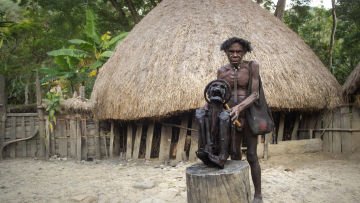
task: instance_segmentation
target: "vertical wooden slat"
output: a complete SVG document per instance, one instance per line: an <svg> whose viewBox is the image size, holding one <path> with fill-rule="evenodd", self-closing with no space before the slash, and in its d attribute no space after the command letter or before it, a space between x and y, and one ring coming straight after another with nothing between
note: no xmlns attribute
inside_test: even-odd
<svg viewBox="0 0 360 203"><path fill-rule="evenodd" d="M77 125L76 121L74 117L71 117L70 120L70 126L69 130L70 136L70 155L72 158L76 158L76 134L77 130L76 129Z"/></svg>
<svg viewBox="0 0 360 203"><path fill-rule="evenodd" d="M104 147L105 157L108 158L108 153L107 142L106 135L103 129L100 129L100 137L102 140ZM100 142L101 144L101 141Z"/></svg>
<svg viewBox="0 0 360 203"><path fill-rule="evenodd" d="M351 125L353 129L359 129L360 127L360 108L353 107L352 110L352 123ZM360 132L353 132L352 135L352 142L351 151L353 152L358 151L356 152L360 152Z"/></svg>
<svg viewBox="0 0 360 203"><path fill-rule="evenodd" d="M172 127L162 125L161 130L160 148L159 151L159 160L162 161L166 161L170 159L170 151L172 132Z"/></svg>
<svg viewBox="0 0 360 203"><path fill-rule="evenodd" d="M352 149L352 133L350 132L341 132L341 136L342 142L341 140L342 149L342 153L351 153ZM346 129L350 129L351 127L351 115L349 110L350 110L348 106L346 106L341 108L341 128Z"/></svg>
<svg viewBox="0 0 360 203"><path fill-rule="evenodd" d="M81 122L82 138L83 141L82 146L83 146L81 152L82 150L82 156L80 157L84 160L87 160L88 158L88 145L87 128L87 122L86 118L84 119L82 119Z"/></svg>
<svg viewBox="0 0 360 203"><path fill-rule="evenodd" d="M76 159L80 161L81 160L82 152L81 154L82 150L82 139L81 124L81 120L78 115L76 119Z"/></svg>
<svg viewBox="0 0 360 203"><path fill-rule="evenodd" d="M95 130L96 132L94 138L95 151L95 155L96 159L100 159L101 158L100 147L100 132L99 121L97 120L93 121L95 122Z"/></svg>
<svg viewBox="0 0 360 203"><path fill-rule="evenodd" d="M113 158L113 155L114 151L113 153L114 141L114 122L112 119L111 124L110 137L110 141L109 145L110 144L109 148L109 152L110 158Z"/></svg>
<svg viewBox="0 0 360 203"><path fill-rule="evenodd" d="M269 156L269 144L271 141L272 136L272 132L269 133L265 135L264 151L264 159L267 160Z"/></svg>
<svg viewBox="0 0 360 203"><path fill-rule="evenodd" d="M282 112L281 111L280 120L278 132L277 141L278 143L282 141L283 141L284 128L285 120L285 114Z"/></svg>
<svg viewBox="0 0 360 203"><path fill-rule="evenodd" d="M51 147L50 148L51 150L49 151L49 155L53 155L56 154L56 150L55 141L57 126L58 128L57 124L54 124L53 122L53 127L52 131L47 135L49 135L50 145Z"/></svg>
<svg viewBox="0 0 360 203"><path fill-rule="evenodd" d="M258 158L263 158L264 156L264 144L266 143L262 143L262 135L258 135L257 140L257 154Z"/></svg>
<svg viewBox="0 0 360 203"><path fill-rule="evenodd" d="M38 137L39 136L36 136L28 142L30 142L30 152L29 156L31 157L35 157L36 155L37 148L36 143L37 143L36 140ZM36 129L35 122L35 117L31 117L30 121L29 125L30 123L30 134L33 134L34 133Z"/></svg>
<svg viewBox="0 0 360 203"><path fill-rule="evenodd" d="M291 136L291 140L297 140L297 135L298 131L297 133L299 126L300 120L300 116L298 116L300 115L296 116L296 118L293 130Z"/></svg>
<svg viewBox="0 0 360 203"><path fill-rule="evenodd" d="M67 157L67 147L68 147L67 143L68 137L67 139L66 126L67 128L65 120L61 119L60 121L59 119L57 124L58 130L56 131L58 139L59 147L59 155L62 157Z"/></svg>
<svg viewBox="0 0 360 203"><path fill-rule="evenodd" d="M26 157L27 155L27 144L26 146L27 141L21 141L20 143L19 141L19 146L17 147L21 148L20 152L21 152L20 156L22 157ZM23 115L21 122L21 135L23 135L19 137L23 138L26 138L27 136L26 131L25 118Z"/></svg>
<svg viewBox="0 0 360 203"><path fill-rule="evenodd" d="M16 139L16 117L12 117L11 122L11 130L10 139L12 140ZM9 145L8 147L10 154L10 158L15 158L16 156L15 148L16 144L11 144L13 145Z"/></svg>
<svg viewBox="0 0 360 203"><path fill-rule="evenodd" d="M140 144L141 142L142 130L142 126L144 125L140 124L137 124L137 127L135 136L134 147L133 154L132 158L134 159L138 159L139 155Z"/></svg>
<svg viewBox="0 0 360 203"><path fill-rule="evenodd" d="M154 130L154 126L155 126L154 122L151 122L148 126L146 140L146 148L145 159L148 160L151 158L151 151L153 136Z"/></svg>
<svg viewBox="0 0 360 203"><path fill-rule="evenodd" d="M6 124L5 126L6 118L6 100L7 102L5 91L5 78L4 76L0 74L0 149L1 149L5 140ZM0 161L3 157L2 156L2 152L0 152Z"/></svg>
<svg viewBox="0 0 360 203"><path fill-rule="evenodd" d="M191 142L189 154L189 161L196 161L197 159L195 152L198 150L198 131L191 131ZM195 116L193 116L192 123L192 129L199 130L198 123L195 118Z"/></svg>
<svg viewBox="0 0 360 203"><path fill-rule="evenodd" d="M185 161L186 159L186 153L184 150L187 133L187 132L186 128L188 127L188 123L189 117L188 115L184 115L181 122L181 126L185 128L180 128L179 137L177 144L176 155L176 161Z"/></svg>
<svg viewBox="0 0 360 203"><path fill-rule="evenodd" d="M332 152L335 153L341 153L341 132L335 131L333 132L332 147ZM336 109L335 112L333 123L333 128L341 128L341 113L340 109Z"/></svg>
<svg viewBox="0 0 360 203"><path fill-rule="evenodd" d="M132 125L129 123L127 126L127 139L126 146L127 144L126 151L126 159L131 159L132 155Z"/></svg>

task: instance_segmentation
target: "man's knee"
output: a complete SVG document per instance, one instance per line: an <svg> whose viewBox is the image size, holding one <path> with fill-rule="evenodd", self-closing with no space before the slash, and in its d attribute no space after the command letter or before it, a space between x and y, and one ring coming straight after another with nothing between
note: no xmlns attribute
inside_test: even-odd
<svg viewBox="0 0 360 203"><path fill-rule="evenodd" d="M248 151L247 154L247 159L250 164L253 163L257 162L258 160L257 154L256 151Z"/></svg>

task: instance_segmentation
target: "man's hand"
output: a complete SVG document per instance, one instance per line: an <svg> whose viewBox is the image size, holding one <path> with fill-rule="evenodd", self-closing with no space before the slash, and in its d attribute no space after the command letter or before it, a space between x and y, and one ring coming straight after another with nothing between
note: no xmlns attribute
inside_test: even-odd
<svg viewBox="0 0 360 203"><path fill-rule="evenodd" d="M234 106L231 110L230 115L232 123L233 122L238 119L239 115L241 111L241 108L240 110L239 105Z"/></svg>

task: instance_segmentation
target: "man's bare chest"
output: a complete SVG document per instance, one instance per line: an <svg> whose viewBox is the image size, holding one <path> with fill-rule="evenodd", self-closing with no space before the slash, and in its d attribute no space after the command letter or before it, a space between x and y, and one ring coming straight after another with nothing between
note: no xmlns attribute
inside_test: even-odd
<svg viewBox="0 0 360 203"><path fill-rule="evenodd" d="M224 76L220 79L223 79L229 83L232 88L236 82L238 87L241 87L246 88L249 82L249 70L246 68L241 68L237 70L235 69L228 69L221 75Z"/></svg>

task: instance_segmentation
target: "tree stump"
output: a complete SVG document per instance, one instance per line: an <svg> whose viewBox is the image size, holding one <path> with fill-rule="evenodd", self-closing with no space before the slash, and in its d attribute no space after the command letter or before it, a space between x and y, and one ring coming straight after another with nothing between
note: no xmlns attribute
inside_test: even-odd
<svg viewBox="0 0 360 203"><path fill-rule="evenodd" d="M226 162L224 169L212 168L207 166L202 163L195 164L187 168L186 171L187 197L188 203L197 203L201 202L212 203L246 203L250 202L251 194L250 190L249 169L249 164L245 161L235 161L231 160Z"/></svg>

